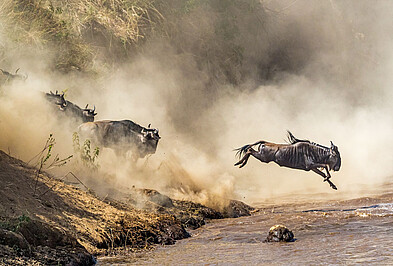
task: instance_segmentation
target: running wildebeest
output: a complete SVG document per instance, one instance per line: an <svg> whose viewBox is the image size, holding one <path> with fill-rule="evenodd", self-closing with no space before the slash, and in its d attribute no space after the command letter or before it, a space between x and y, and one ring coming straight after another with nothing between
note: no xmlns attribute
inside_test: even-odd
<svg viewBox="0 0 393 266"><path fill-rule="evenodd" d="M116 153L116 154L125 156L128 150L132 152L132 156L135 162L139 158L143 158L150 154L154 154L157 148L158 142L160 138L158 129L151 129L149 124L148 128L143 127L129 120L113 121L105 120L107 121L100 121L84 123L79 126L78 130L82 138L89 139L94 143L99 146L113 149Z"/></svg>
<svg viewBox="0 0 393 266"><path fill-rule="evenodd" d="M66 99L65 114L66 116L71 117L77 120L78 123L93 122L94 120L95 115L97 115L97 113L95 113L95 105L93 109L88 109L88 103L84 109L81 108L77 105L67 100Z"/></svg>
<svg viewBox="0 0 393 266"><path fill-rule="evenodd" d="M240 165L239 168L244 167L251 155L262 162L268 163L272 161L281 166L308 171L311 170L323 177L334 190L338 188L329 180L331 177L329 170L338 171L341 165L341 157L337 147L331 141L331 148L305 140L300 140L294 137L292 133L288 131L289 144L277 144L264 141L259 141L253 144L246 145L236 150L239 157L243 156L234 166ZM259 144L258 151L254 150L252 147ZM319 169L322 168L326 170L326 174Z"/></svg>
<svg viewBox="0 0 393 266"><path fill-rule="evenodd" d="M56 93L53 93L51 90L50 93L45 93L45 98L50 102L56 105L60 110L64 111L64 109L67 105L67 102L64 97L64 93L60 94L59 94L57 90Z"/></svg>
<svg viewBox="0 0 393 266"><path fill-rule="evenodd" d="M4 76L5 74L6 80L6 81L13 80L21 80L25 81L27 78L28 77L26 73L26 75L22 75L17 73L18 72L20 68L18 68L17 70L16 68L15 74L13 74L9 72L2 69L0 69L0 71L1 71Z"/></svg>
<svg viewBox="0 0 393 266"><path fill-rule="evenodd" d="M97 113L95 113L95 105L93 109L89 109L87 104L84 109L81 108L77 105L69 101L64 98L64 93L60 94L59 94L57 90L54 94L51 90L50 93L45 93L45 96L47 100L59 107L59 110L67 117L71 119L76 120L76 123L79 124L87 122L93 122L94 118Z"/></svg>

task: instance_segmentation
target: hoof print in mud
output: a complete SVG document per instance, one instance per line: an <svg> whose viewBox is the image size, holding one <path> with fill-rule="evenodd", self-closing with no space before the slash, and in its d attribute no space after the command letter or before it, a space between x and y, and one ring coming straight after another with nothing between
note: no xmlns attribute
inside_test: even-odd
<svg viewBox="0 0 393 266"><path fill-rule="evenodd" d="M268 235L265 241L266 242L291 242L295 241L293 232L283 225L275 225L270 228Z"/></svg>

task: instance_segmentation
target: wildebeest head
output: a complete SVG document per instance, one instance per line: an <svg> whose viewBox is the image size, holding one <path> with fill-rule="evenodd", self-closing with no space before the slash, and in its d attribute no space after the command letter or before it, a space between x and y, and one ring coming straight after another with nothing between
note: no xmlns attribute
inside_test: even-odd
<svg viewBox="0 0 393 266"><path fill-rule="evenodd" d="M157 129L150 129L150 125L149 124L149 128L145 129L146 128L142 129L141 133L142 133L145 140L154 140L158 142L158 141L161 137L159 135L159 130Z"/></svg>
<svg viewBox="0 0 393 266"><path fill-rule="evenodd" d="M7 80L16 80L14 79L25 81L27 79L28 75L26 74L24 75L18 74L18 72L20 68L18 68L17 70L16 68L15 74L13 74L9 72L2 69L0 69L1 73L6 76Z"/></svg>
<svg viewBox="0 0 393 266"><path fill-rule="evenodd" d="M87 104L85 108L81 111L83 111L83 121L86 122L94 122L94 117L98 114L96 113L95 112L95 105L93 109L89 109Z"/></svg>
<svg viewBox="0 0 393 266"><path fill-rule="evenodd" d="M144 145L143 146L143 151L144 152L140 151L146 155L147 154L154 154L156 151L160 137L159 134L159 130L157 129L150 129L150 123L148 127L149 128L144 128L141 130L142 138L141 140ZM145 155L141 156L144 157L144 156Z"/></svg>
<svg viewBox="0 0 393 266"><path fill-rule="evenodd" d="M340 169L341 165L341 161L340 152L338 151L338 147L334 145L332 141L331 142L330 152L329 161L328 159L329 163L330 169L334 171L338 171Z"/></svg>
<svg viewBox="0 0 393 266"><path fill-rule="evenodd" d="M67 106L67 102L64 97L64 91L62 94L58 94L58 91L55 92L57 93L53 93L51 90L50 93L46 93L46 96L48 100L59 106L59 107L63 112Z"/></svg>

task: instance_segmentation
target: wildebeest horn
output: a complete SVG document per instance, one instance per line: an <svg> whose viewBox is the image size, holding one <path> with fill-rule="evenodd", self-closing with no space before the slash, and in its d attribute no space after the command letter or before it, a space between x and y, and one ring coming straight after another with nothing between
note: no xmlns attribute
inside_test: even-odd
<svg viewBox="0 0 393 266"><path fill-rule="evenodd" d="M148 124L148 128L152 127L151 126L151 124Z"/></svg>
<svg viewBox="0 0 393 266"><path fill-rule="evenodd" d="M92 111L94 114L95 110L95 104Z"/></svg>
<svg viewBox="0 0 393 266"><path fill-rule="evenodd" d="M15 72L16 75L17 73L18 72L20 68L17 68Z"/></svg>
<svg viewBox="0 0 393 266"><path fill-rule="evenodd" d="M85 109L89 108L88 107L88 104L86 104Z"/></svg>
<svg viewBox="0 0 393 266"><path fill-rule="evenodd" d="M331 145L332 150L335 146L332 141L330 141Z"/></svg>

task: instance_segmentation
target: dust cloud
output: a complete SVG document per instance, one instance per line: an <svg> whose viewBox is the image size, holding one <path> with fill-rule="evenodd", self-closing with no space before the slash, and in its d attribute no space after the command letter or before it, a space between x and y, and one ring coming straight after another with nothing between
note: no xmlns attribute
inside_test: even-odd
<svg viewBox="0 0 393 266"><path fill-rule="evenodd" d="M182 49L164 38L156 38L147 43L144 52L135 56L128 62L120 64L109 74L102 73L98 80L75 74L64 75L50 72L43 58L50 60L50 52L35 56L21 57L13 49L4 68L21 68L30 75L26 82L15 82L3 86L0 98L0 148L26 161L38 152L50 133L54 133L62 156L73 153L71 134L77 129L58 120L40 95L39 91L67 90L67 99L83 107L86 103L95 104L98 113L96 120L110 119L114 120L129 119L144 126L151 124L153 128L159 128L161 137L157 153L133 166L128 158L118 158L113 151L104 148L99 157L100 171L90 174L91 178L103 178L115 186L153 188L180 199L190 199L213 206L221 203L221 199L236 198L250 203L276 197L300 193L312 195L320 193L340 196L359 194L359 185L366 185L371 188L388 180L393 171L391 138L393 134L391 74L393 67L393 41L391 31L393 4L384 2L356 1L265 1L261 2L262 8L238 20L235 42L242 50L242 63L228 70L236 79L231 81L219 70L224 68L213 58L196 59L200 48L198 35L212 53L217 52L213 26L221 10L205 12L210 6L198 9L187 16L180 26L189 35L177 37ZM282 168L274 164L262 164L252 158L244 169L233 167L236 160L233 149L260 140L283 143L287 129L292 131L295 136L325 145L331 140L338 146L342 159L341 171L332 173L332 179L339 191L334 191L314 173ZM2 36L2 48L10 47L9 41ZM201 20L197 32L195 28L196 18ZM203 39L202 33L211 37ZM106 188L96 188L104 193Z"/></svg>

